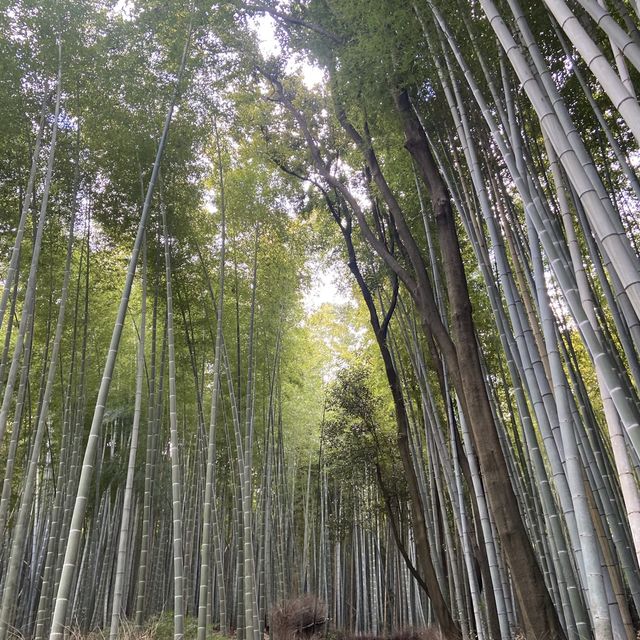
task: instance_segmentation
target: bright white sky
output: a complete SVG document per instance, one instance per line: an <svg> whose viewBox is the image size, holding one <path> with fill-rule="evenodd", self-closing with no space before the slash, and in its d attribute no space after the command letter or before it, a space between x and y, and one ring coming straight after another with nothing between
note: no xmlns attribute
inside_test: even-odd
<svg viewBox="0 0 640 640"><path fill-rule="evenodd" d="M349 290L343 286L339 286L339 283L344 282L345 275L339 265L334 262L330 263L325 260L321 263L318 261L313 261L311 265L311 278L310 285L303 293L303 304L307 315L310 315L319 309L324 303L339 304L344 304L353 300Z"/></svg>
<svg viewBox="0 0 640 640"><path fill-rule="evenodd" d="M270 16L265 14L256 16L249 18L249 24L256 34L260 51L265 58L271 58L280 56L282 52L280 45L276 38L276 25L274 19ZM308 61L298 56L292 56L288 62L286 67L286 71L292 73L297 71L301 72L305 85L310 89L322 83L324 79L324 71L320 68L312 64Z"/></svg>

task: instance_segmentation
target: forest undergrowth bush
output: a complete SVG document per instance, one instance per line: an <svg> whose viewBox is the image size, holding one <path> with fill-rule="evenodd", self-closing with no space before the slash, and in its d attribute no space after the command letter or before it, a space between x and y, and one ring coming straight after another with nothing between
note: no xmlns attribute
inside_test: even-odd
<svg viewBox="0 0 640 640"><path fill-rule="evenodd" d="M360 635L354 636L339 630L328 631L327 605L316 596L311 594L307 594L302 596L284 601L272 608L269 619L270 625L270 632L272 640L419 640L446 640L435 628L415 629L401 629L390 634L380 635Z"/></svg>
<svg viewBox="0 0 640 640"><path fill-rule="evenodd" d="M322 636L327 622L327 605L316 596L309 594L284 601L274 606L271 610L269 618L269 630L274 640L291 640L299 638L312 638Z"/></svg>

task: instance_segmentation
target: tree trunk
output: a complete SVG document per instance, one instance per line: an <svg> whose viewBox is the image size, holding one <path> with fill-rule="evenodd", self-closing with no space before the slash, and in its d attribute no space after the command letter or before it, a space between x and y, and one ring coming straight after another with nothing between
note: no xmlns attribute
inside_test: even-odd
<svg viewBox="0 0 640 640"><path fill-rule="evenodd" d="M476 341L470 299L448 191L432 157L426 137L405 90L395 93L396 104L403 123L407 148L415 161L420 175L430 192L439 235L440 246L451 311L452 335L457 354L458 363L448 363L452 372L456 390L462 402L474 442L482 474L485 480L491 509L513 578L513 582L524 623L526 634L531 637L565 638L564 632L549 594L519 511L518 503L510 481L487 394Z"/></svg>

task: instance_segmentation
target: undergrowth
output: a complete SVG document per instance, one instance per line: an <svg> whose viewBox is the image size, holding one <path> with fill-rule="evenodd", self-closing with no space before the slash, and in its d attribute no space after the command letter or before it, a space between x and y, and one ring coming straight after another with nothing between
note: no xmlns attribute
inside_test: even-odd
<svg viewBox="0 0 640 640"><path fill-rule="evenodd" d="M118 636L118 640L174 640L174 623L172 611L168 611L150 618L141 629L137 629L132 623L126 620L122 620ZM70 634L70 640L108 640L110 630L106 630L97 630L87 633L83 633L78 630L72 630ZM184 624L184 640L195 640L197 636L197 619L193 617L185 617ZM230 640L217 630L209 628L207 632L207 640Z"/></svg>

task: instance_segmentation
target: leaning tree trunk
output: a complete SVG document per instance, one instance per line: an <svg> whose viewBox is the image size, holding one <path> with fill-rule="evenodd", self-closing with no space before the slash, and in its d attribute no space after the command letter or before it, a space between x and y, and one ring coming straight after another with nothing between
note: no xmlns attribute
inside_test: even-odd
<svg viewBox="0 0 640 640"><path fill-rule="evenodd" d="M396 104L403 123L407 148L414 159L419 173L430 192L432 205L436 220L451 312L452 336L456 346L457 362L448 363L471 430L480 467L485 479L490 506L513 578L514 587L524 622L525 633L533 637L565 638L565 634L549 594L519 511L518 503L510 480L487 394L476 341L469 294L449 195L429 148L427 140L406 92L400 91L395 94Z"/></svg>

